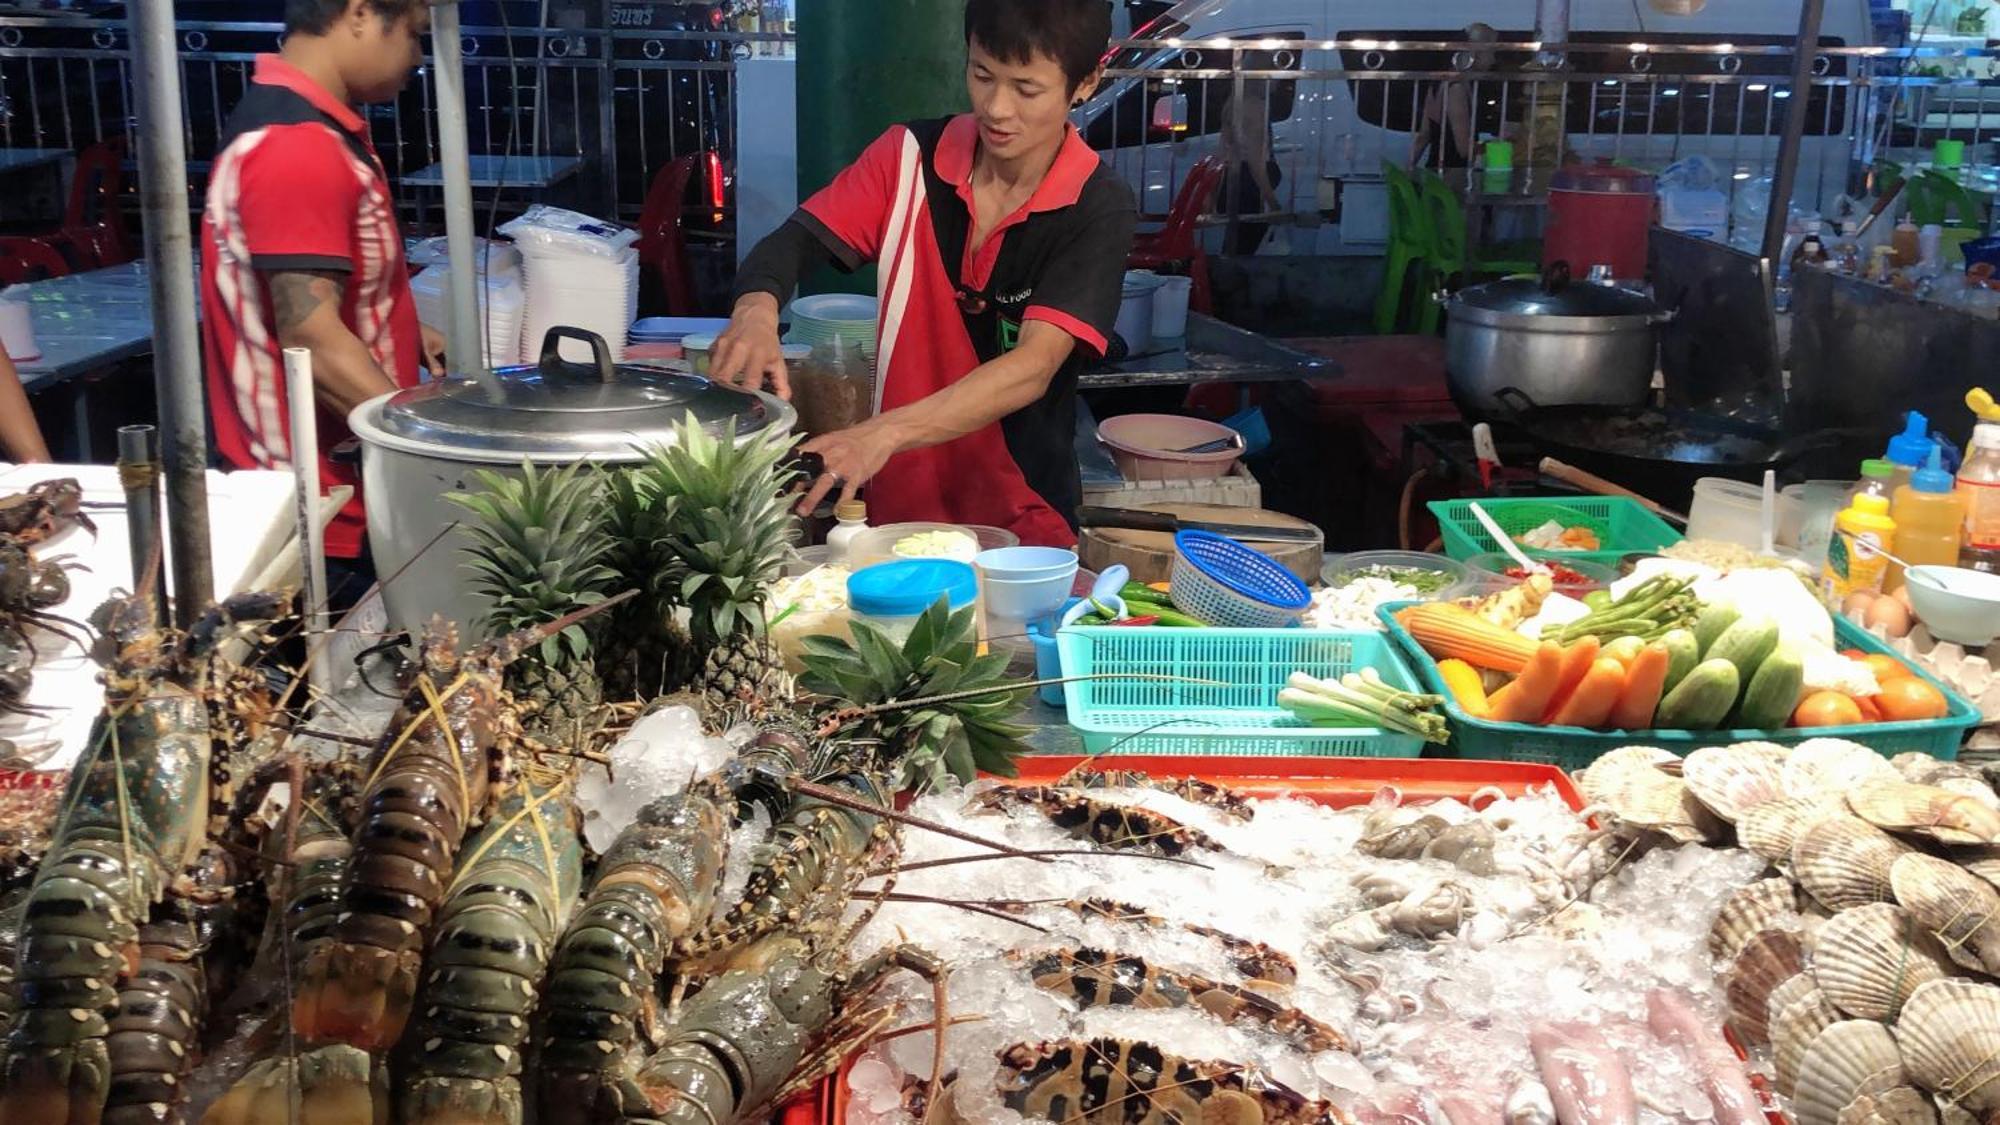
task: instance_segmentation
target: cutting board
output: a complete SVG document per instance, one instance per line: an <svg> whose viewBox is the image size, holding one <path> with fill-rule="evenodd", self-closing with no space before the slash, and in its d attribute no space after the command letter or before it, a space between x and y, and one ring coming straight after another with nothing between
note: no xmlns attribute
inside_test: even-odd
<svg viewBox="0 0 2000 1125"><path fill-rule="evenodd" d="M1319 581L1323 555L1323 538L1314 525L1292 516L1268 510L1187 502L1171 502L1136 506L1143 510L1169 512L1183 519L1204 519L1278 528L1295 528L1313 531L1315 538L1311 543L1251 543L1308 584ZM1085 528L1080 534L1079 553L1083 567L1100 572L1110 565L1122 563L1130 569L1133 580L1145 583L1169 581L1175 556L1172 534L1116 528Z"/></svg>

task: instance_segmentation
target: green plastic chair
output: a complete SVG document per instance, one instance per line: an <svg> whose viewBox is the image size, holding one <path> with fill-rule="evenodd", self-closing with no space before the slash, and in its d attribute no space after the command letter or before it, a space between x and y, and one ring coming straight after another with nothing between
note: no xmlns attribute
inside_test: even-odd
<svg viewBox="0 0 2000 1125"><path fill-rule="evenodd" d="M1911 220L1919 226L1946 223L1948 215L1956 217L1958 225L1984 231L1986 224L1986 208L1974 194L1954 180L1933 170L1925 170L1905 181L1904 188Z"/></svg>
<svg viewBox="0 0 2000 1125"><path fill-rule="evenodd" d="M1430 258L1435 256L1435 235L1416 186L1401 168L1386 160L1381 165L1388 194L1390 229L1385 261L1385 272L1374 310L1374 329L1377 334L1394 334L1401 325L1404 302L1411 267L1416 266L1420 280Z"/></svg>
<svg viewBox="0 0 2000 1125"><path fill-rule="evenodd" d="M1468 246L1466 220L1461 200L1442 176L1427 169L1420 174L1418 191L1433 234L1432 253L1426 264L1435 280L1460 275L1468 279L1478 275L1505 275L1517 273L1537 273L1541 267L1539 243L1501 243L1482 249ZM1427 334L1436 333L1442 310L1436 301L1424 299L1418 309L1418 330Z"/></svg>

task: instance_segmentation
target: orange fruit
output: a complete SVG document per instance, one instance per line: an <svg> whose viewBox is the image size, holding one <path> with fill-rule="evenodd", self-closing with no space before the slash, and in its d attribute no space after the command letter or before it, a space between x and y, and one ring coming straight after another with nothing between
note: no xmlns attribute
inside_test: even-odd
<svg viewBox="0 0 2000 1125"><path fill-rule="evenodd" d="M1792 717L1792 725L1796 727L1816 727L1861 724L1864 720L1862 711L1856 700L1840 692L1822 690L1810 694L1799 704Z"/></svg>
<svg viewBox="0 0 2000 1125"><path fill-rule="evenodd" d="M1913 678L1914 674L1908 666L1892 655L1881 653L1872 653L1860 657L1861 662L1868 666L1879 684L1887 684L1890 680Z"/></svg>
<svg viewBox="0 0 2000 1125"><path fill-rule="evenodd" d="M1877 698L1885 721L1906 721L1942 718L1949 712L1949 704L1942 693L1919 677L1906 676L1883 682L1881 692Z"/></svg>

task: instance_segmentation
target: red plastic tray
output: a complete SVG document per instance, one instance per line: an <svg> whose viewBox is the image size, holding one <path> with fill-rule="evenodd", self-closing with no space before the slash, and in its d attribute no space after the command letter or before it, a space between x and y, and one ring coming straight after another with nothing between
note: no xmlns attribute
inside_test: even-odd
<svg viewBox="0 0 2000 1125"><path fill-rule="evenodd" d="M1551 785L1571 808L1581 812L1586 802L1567 774L1552 765L1475 760L1296 757L1241 757L1104 755L1090 761L1095 768L1139 771L1161 777L1194 777L1258 797L1292 796L1337 808L1368 802L1384 785L1397 787L1406 803L1466 798L1490 786L1513 798L1541 785ZM777 1125L843 1125L847 1105L843 1071L784 1106L776 1117ZM1053 782L1086 760L1079 756L1034 756L1020 759L1019 785Z"/></svg>

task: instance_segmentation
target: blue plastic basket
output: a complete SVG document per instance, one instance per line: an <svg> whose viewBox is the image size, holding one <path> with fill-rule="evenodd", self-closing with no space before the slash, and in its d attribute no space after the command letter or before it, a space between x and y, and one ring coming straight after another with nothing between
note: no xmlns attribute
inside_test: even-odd
<svg viewBox="0 0 2000 1125"><path fill-rule="evenodd" d="M1946 760L1957 758L1965 733L1981 719L1973 705L1920 668L1912 669L1944 694L1950 707L1947 716L1937 719L1774 730L1658 730L1605 732L1578 728L1489 721L1472 717L1452 701L1438 672L1436 662L1395 619L1392 613L1416 602L1397 602L1377 610L1389 636L1429 691L1447 695L1446 713L1453 728L1453 747L1460 758L1550 763L1573 771L1586 767L1600 755L1621 746L1644 742L1683 755L1697 748L1753 740L1789 745L1820 737L1844 738L1866 745L1886 757L1913 750ZM1896 656L1892 649L1853 623L1835 616L1837 646Z"/></svg>
<svg viewBox="0 0 2000 1125"><path fill-rule="evenodd" d="M1175 537L1176 555L1170 578L1172 601L1177 608L1212 625L1236 628L1282 628L1295 623L1311 602L1310 591L1298 577L1265 554L1218 534L1192 530L1178 532Z"/></svg>
<svg viewBox="0 0 2000 1125"><path fill-rule="evenodd" d="M1277 705L1277 693L1294 670L1325 678L1371 666L1393 687L1417 691L1415 678L1382 634L1293 629L1114 627L1065 628L1057 636L1063 676L1121 673L1165 674L1219 683L1212 686L1154 680L1088 680L1066 684L1067 718L1093 756L1116 748L1120 753L1243 756L1280 755L1380 757L1418 757L1425 746L1420 738L1371 728L1313 728Z"/></svg>

